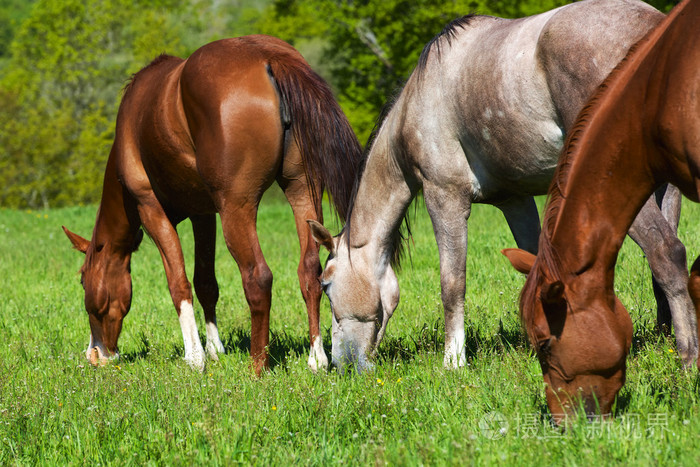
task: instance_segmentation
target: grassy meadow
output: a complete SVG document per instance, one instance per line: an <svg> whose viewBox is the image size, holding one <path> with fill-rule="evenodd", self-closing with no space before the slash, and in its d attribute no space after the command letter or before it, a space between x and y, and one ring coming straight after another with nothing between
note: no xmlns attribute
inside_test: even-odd
<svg viewBox="0 0 700 467"><path fill-rule="evenodd" d="M218 236L217 271L221 292L217 317L227 354L198 374L184 364L182 334L168 292L160 257L153 243L147 238L132 259L133 302L120 339L121 361L93 369L83 357L90 333L78 273L83 258L63 235L61 224L89 238L97 206L41 211L0 210L0 465L102 465L361 464L594 465L620 463L634 465L667 464L696 465L700 459L700 393L697 372L684 372L671 340L655 332L656 313L648 267L640 249L628 239L619 257L616 284L619 296L632 315L635 328L633 347L628 363L628 377L610 421L576 422L565 434L549 426L541 371L521 332L516 303L524 280L498 251L516 245L500 212L491 206L474 206L470 223L466 317L468 366L448 372L442 366L444 336L437 250L425 208L419 203L414 218L412 251L399 275L401 301L384 338L375 372L360 375L312 374L306 367L309 341L306 315L297 280L298 246L291 210L280 195L272 193L261 206L258 226L263 250L275 277L271 318L273 368L261 378L252 376L249 364L250 320L236 265ZM679 233L692 259L700 253L699 207L685 203ZM179 226L191 280L193 249L191 227L187 221ZM322 306L322 326L326 350L330 354L330 309L325 297ZM196 307L201 337L204 341L202 309Z"/></svg>

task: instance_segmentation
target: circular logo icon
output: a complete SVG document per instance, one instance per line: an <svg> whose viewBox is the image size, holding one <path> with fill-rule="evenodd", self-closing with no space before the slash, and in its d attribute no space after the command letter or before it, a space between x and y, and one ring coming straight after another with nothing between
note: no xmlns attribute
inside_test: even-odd
<svg viewBox="0 0 700 467"><path fill-rule="evenodd" d="M478 423L482 436L492 440L502 438L506 435L509 427L509 423L504 415L498 412L487 412Z"/></svg>

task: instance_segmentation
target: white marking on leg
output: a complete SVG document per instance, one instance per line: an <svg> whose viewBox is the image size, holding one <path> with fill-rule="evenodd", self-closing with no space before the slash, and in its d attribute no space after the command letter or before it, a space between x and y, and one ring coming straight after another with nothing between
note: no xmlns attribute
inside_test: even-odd
<svg viewBox="0 0 700 467"><path fill-rule="evenodd" d="M217 324L215 320L206 323L206 332L207 338L206 349L208 356L214 360L218 361L218 353L224 354L225 350L223 345L220 339Z"/></svg>
<svg viewBox="0 0 700 467"><path fill-rule="evenodd" d="M328 369L328 359L326 354L323 348L323 341L321 336L319 334L314 340L311 344L309 357L308 360L308 365L311 370L315 373L320 369Z"/></svg>
<svg viewBox="0 0 700 467"><path fill-rule="evenodd" d="M448 336L446 340L444 362L444 366L448 368L456 368L465 366L466 362L465 339L464 328L451 332L452 336Z"/></svg>
<svg viewBox="0 0 700 467"><path fill-rule="evenodd" d="M183 336L185 354L184 359L188 364L192 368L200 371L204 371L205 357L204 350L200 341L194 314L193 304L188 301L182 301L180 305L180 312L179 319Z"/></svg>

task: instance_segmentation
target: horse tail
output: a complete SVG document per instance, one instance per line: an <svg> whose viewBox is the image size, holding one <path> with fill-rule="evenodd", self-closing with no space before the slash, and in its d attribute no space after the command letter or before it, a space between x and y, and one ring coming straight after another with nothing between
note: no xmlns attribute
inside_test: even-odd
<svg viewBox="0 0 700 467"><path fill-rule="evenodd" d="M315 183L320 182L330 195L333 207L342 221L346 220L351 202L354 184L363 158L362 148L345 115L334 97L329 85L300 57L278 55L271 58L268 63L268 72L279 89L283 126L290 128L300 152L313 201L318 214L321 214L321 199L317 199Z"/></svg>

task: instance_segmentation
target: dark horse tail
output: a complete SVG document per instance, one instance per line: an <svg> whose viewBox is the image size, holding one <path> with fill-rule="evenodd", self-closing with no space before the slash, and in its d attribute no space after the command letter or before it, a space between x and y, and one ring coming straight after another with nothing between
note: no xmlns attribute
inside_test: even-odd
<svg viewBox="0 0 700 467"><path fill-rule="evenodd" d="M292 133L300 151L310 189L317 212L321 214L321 200L317 199L315 182L321 182L330 194L333 206L341 220L346 221L356 176L361 166L362 148L347 119L334 97L328 84L303 61L287 60L283 56L270 58L268 70L277 84L281 98L281 111L284 122L290 125Z"/></svg>

